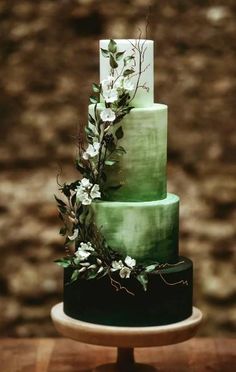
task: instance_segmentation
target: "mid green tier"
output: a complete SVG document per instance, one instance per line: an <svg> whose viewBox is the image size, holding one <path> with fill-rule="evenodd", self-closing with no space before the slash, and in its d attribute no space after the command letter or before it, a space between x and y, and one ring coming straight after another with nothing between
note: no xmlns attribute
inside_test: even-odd
<svg viewBox="0 0 236 372"><path fill-rule="evenodd" d="M146 202L116 202L99 200L92 203L96 225L101 228L101 232L110 247L125 256L128 255L140 262L148 262L173 263L177 261L178 257L179 225L179 197L174 194L168 193L166 199Z"/></svg>
<svg viewBox="0 0 236 372"><path fill-rule="evenodd" d="M162 199L166 198L166 173L167 151L167 106L162 104L154 104L147 108L133 108L130 113L125 116L120 123L114 124L114 133L121 125L124 133L123 138L118 141L118 145L123 146L126 152L119 160L119 162L111 167L107 166L106 173L107 179L106 184L108 187L106 194L106 200L115 201L148 201ZM89 105L89 113L94 117L94 105ZM115 189L110 187L118 185L122 183L122 187ZM100 104L97 109L101 111L104 107Z"/></svg>
<svg viewBox="0 0 236 372"><path fill-rule="evenodd" d="M107 275L100 279L84 280L86 279L79 279L75 282L69 284L72 271L71 267L64 270L64 310L65 314L73 318L92 323L119 326L151 326L169 324L183 320L191 316L192 310L192 262L184 257L180 257L177 265L157 272L148 274L148 285L146 293L142 288L140 283L135 278L125 279L121 281L122 285L134 293L134 296L129 294L124 290L116 291L111 284L110 279Z"/></svg>

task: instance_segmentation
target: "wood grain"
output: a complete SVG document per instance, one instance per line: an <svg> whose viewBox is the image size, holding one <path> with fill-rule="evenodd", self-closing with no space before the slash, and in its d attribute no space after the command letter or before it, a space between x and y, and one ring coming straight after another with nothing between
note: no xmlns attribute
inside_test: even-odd
<svg viewBox="0 0 236 372"><path fill-rule="evenodd" d="M92 346L62 338L56 339L0 339L0 371L6 372L92 372L94 367L101 364L114 362L116 359L116 349L97 346ZM174 345L148 348L140 348L135 350L135 357L137 362L149 364L157 368L159 372L233 372L236 368L236 339L224 339L194 338L189 341Z"/></svg>
<svg viewBox="0 0 236 372"><path fill-rule="evenodd" d="M63 310L63 303L59 303L52 308L51 312L51 316L55 326L59 333L64 336L84 343L105 346L121 347L125 348L136 347L149 347L173 344L184 341L196 335L196 333L202 320L202 314L200 310L194 307L191 317L179 322L161 326L141 327L119 327L102 325L84 322L70 317L65 314Z"/></svg>

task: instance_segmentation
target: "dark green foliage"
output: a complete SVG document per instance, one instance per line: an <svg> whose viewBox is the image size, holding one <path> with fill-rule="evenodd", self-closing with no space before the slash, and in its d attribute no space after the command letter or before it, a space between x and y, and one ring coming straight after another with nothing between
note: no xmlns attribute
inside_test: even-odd
<svg viewBox="0 0 236 372"><path fill-rule="evenodd" d="M111 53L116 53L117 49L117 43L112 39L111 39L108 45L108 51Z"/></svg>

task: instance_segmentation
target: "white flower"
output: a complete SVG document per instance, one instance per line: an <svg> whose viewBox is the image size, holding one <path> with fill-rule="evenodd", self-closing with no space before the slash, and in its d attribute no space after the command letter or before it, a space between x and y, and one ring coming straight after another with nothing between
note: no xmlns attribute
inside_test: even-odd
<svg viewBox="0 0 236 372"><path fill-rule="evenodd" d="M112 86L112 82L113 84L114 78L112 76L108 76L107 79L102 80L101 82L102 90L104 91L110 89Z"/></svg>
<svg viewBox="0 0 236 372"><path fill-rule="evenodd" d="M92 185L89 180L90 179L84 178L80 181L80 186L84 188L87 188L92 186Z"/></svg>
<svg viewBox="0 0 236 372"><path fill-rule="evenodd" d="M78 249L75 253L76 257L81 261L86 260L91 254L91 253L80 249L79 247Z"/></svg>
<svg viewBox="0 0 236 372"><path fill-rule="evenodd" d="M136 264L136 260L131 258L130 256L127 256L124 261L127 266L132 269L133 268L134 268Z"/></svg>
<svg viewBox="0 0 236 372"><path fill-rule="evenodd" d="M69 240L73 241L74 240L78 237L78 229L75 229L72 235L70 236L68 235Z"/></svg>
<svg viewBox="0 0 236 372"><path fill-rule="evenodd" d="M134 88L134 84L130 81L132 80L126 79L124 79L123 85L124 89L128 91L132 91Z"/></svg>
<svg viewBox="0 0 236 372"><path fill-rule="evenodd" d="M130 77L124 77L122 76L120 77L116 80L114 84L114 88L119 89L123 89L128 91L132 91L134 89L134 85L130 79L128 78Z"/></svg>
<svg viewBox="0 0 236 372"><path fill-rule="evenodd" d="M78 246L78 250L75 252L75 256L81 261L83 261L85 260L90 256L92 251L94 251L94 249L91 244L90 242L84 243L85 242L81 242L79 248Z"/></svg>
<svg viewBox="0 0 236 372"><path fill-rule="evenodd" d="M90 205L93 199L102 197L101 196L101 193L99 187L99 185L97 184L92 185L88 179L84 178L83 178L80 183L81 184L77 187L76 194L76 199L80 201L83 205Z"/></svg>
<svg viewBox="0 0 236 372"><path fill-rule="evenodd" d="M87 195L89 194L84 193L84 195L81 199L82 204L85 205L90 205L92 201L92 199Z"/></svg>
<svg viewBox="0 0 236 372"><path fill-rule="evenodd" d="M99 198L101 197L101 193L99 187L99 185L98 184L94 184L90 192L90 195L92 199Z"/></svg>
<svg viewBox="0 0 236 372"><path fill-rule="evenodd" d="M128 278L130 277L131 269L125 266L120 270L119 276L120 275L121 278Z"/></svg>
<svg viewBox="0 0 236 372"><path fill-rule="evenodd" d="M106 102L109 103L113 103L113 102L117 101L118 97L118 94L116 89L110 89L112 90L108 90L103 92L103 96Z"/></svg>
<svg viewBox="0 0 236 372"><path fill-rule="evenodd" d="M120 260L118 261L112 261L112 269L110 270L114 271L122 269L124 266L122 261Z"/></svg>
<svg viewBox="0 0 236 372"><path fill-rule="evenodd" d="M91 204L92 200L89 196L87 190L80 186L77 189L76 195L76 199L80 201L84 205L89 205Z"/></svg>
<svg viewBox="0 0 236 372"><path fill-rule="evenodd" d="M105 122L107 121L109 122L113 122L115 120L116 116L115 117L115 112L110 109L111 108L107 108L103 110L100 115L102 120Z"/></svg>
<svg viewBox="0 0 236 372"><path fill-rule="evenodd" d="M82 250L93 251L94 251L94 249L91 244L90 242L85 243L83 242L80 243L80 247Z"/></svg>
<svg viewBox="0 0 236 372"><path fill-rule="evenodd" d="M100 143L98 142L93 143L95 144L89 144L86 151L83 153L83 157L86 161L87 160L91 157L95 157L99 153Z"/></svg>
<svg viewBox="0 0 236 372"><path fill-rule="evenodd" d="M86 193L85 189L83 187L79 186L78 185L76 192L76 198L80 200L84 198Z"/></svg>

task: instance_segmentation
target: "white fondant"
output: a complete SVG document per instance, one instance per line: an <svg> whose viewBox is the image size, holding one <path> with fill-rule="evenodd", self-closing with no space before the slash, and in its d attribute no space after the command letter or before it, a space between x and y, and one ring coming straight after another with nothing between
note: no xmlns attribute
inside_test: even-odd
<svg viewBox="0 0 236 372"><path fill-rule="evenodd" d="M132 44L137 45L137 43L145 50L144 59L142 66L142 71L141 77L139 83L139 87L144 85L149 89L147 90L140 87L138 90L134 99L132 102L132 106L137 107L148 107L154 103L154 53L153 44L154 44L152 40L136 39L116 39L117 47L118 52L126 51L125 52L124 56L128 56L134 54L135 58L135 66L132 60L129 66L128 64L126 68L134 67L135 73L136 76L132 77L132 83L136 86L138 75L139 60L139 56L138 52L134 48ZM100 49L100 82L105 79L110 75L110 71L109 58L105 58L102 54ZM109 40L100 40L100 48L107 49L108 49ZM121 60L117 69L118 74L120 72L123 66L123 62ZM132 98L132 91L131 96Z"/></svg>

